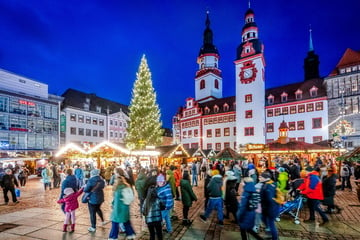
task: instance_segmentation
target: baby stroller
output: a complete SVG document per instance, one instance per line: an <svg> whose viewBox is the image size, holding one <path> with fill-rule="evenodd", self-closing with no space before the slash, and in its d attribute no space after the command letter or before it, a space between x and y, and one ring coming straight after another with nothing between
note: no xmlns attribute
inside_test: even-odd
<svg viewBox="0 0 360 240"><path fill-rule="evenodd" d="M300 224L299 215L299 213L303 205L303 204L305 197L300 194L296 194L298 195L292 200L285 202L280 208L278 218L277 216L276 221L278 221L279 223L281 215L286 214L287 214L293 217L294 219L294 223L296 224Z"/></svg>

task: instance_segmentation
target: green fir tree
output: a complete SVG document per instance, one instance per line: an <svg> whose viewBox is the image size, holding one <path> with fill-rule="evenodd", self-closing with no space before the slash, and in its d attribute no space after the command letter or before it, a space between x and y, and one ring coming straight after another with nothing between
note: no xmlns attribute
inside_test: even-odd
<svg viewBox="0 0 360 240"><path fill-rule="evenodd" d="M135 149L143 149L146 145L151 146L159 146L162 142L162 137L163 133L162 124L160 120L160 112L159 107L156 101L156 93L153 87L152 82L150 69L149 69L145 55L143 55L138 71L136 75L137 78L133 86L131 102L129 108L129 125L128 123L126 142L128 148Z"/></svg>

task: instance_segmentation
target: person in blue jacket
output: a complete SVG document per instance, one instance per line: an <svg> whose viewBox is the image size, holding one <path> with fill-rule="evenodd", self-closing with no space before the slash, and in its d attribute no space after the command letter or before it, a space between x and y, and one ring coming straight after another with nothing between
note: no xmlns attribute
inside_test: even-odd
<svg viewBox="0 0 360 240"><path fill-rule="evenodd" d="M104 224L104 220L103 213L101 209L101 205L104 201L104 192L103 190L105 186L105 182L100 175L100 170L98 169L93 169L90 173L90 178L84 189L84 192L91 192L90 197L88 202L88 206L90 217L91 227L87 228L89 232L95 232L96 230L96 214L98 214L102 222L102 224Z"/></svg>
<svg viewBox="0 0 360 240"><path fill-rule="evenodd" d="M250 233L255 239L262 240L263 238L256 233L253 229L255 222L256 208L249 206L250 204L250 200L252 199L252 195L255 194L259 195L259 194L256 189L255 186L253 179L249 177L245 177L244 180L243 192L241 196L237 213L237 217L238 223L240 227L242 240L247 240L247 233ZM258 205L258 203L254 203L252 204Z"/></svg>

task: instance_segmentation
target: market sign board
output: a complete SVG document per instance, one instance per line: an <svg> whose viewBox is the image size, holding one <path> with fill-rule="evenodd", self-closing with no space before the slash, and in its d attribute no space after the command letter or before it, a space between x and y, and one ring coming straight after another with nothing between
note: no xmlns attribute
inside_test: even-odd
<svg viewBox="0 0 360 240"><path fill-rule="evenodd" d="M265 146L264 144L248 144L247 143L246 148L248 151L251 150L264 150Z"/></svg>

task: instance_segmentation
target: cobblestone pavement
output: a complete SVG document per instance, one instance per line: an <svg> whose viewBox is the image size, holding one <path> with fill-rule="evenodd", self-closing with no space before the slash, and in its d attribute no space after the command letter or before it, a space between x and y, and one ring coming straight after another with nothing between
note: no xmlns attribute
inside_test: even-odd
<svg viewBox="0 0 360 240"><path fill-rule="evenodd" d="M76 211L76 229L74 233L62 233L62 226L64 217L56 201L59 195L59 189L55 189L44 191L43 186L40 182L39 178L34 178L28 182L27 186L21 189L22 193L19 204L8 203L10 205L3 205L2 190L0 196L0 239L47 239L51 240L62 239L107 239L111 227L111 223L101 226L97 226L97 231L94 233L90 233L86 230L89 226L89 217L86 204L80 204L80 208ZM360 239L360 206L355 190L353 192L345 191L337 191L336 203L345 209L339 214L335 214L329 215L330 223L324 227L319 226L321 220L317 219L317 223L309 224L303 223L295 224L294 219L288 216L282 216L280 222L277 223L280 239L288 240L297 239ZM218 226L215 211L211 216L208 223L200 222L199 215L204 210L202 180L200 185L193 188L199 200L192 205L188 216L193 220L193 224L189 227L182 227L182 205L180 201L175 201L175 214L179 219L173 221L173 227L174 231L172 234L164 233L164 239L181 239L185 240L196 239L216 240L221 239L231 240L240 239L240 235L238 226L229 220L225 220L223 227ZM137 239L149 239L147 228L143 223L139 211L138 201L135 201L131 207L131 221L137 235ZM112 199L112 194L111 185L105 188L105 202L102 207L105 217L108 221L111 210L110 203ZM309 217L306 208L302 208L300 215L301 220ZM125 235L121 234L118 239L125 239ZM266 236L263 230L259 234Z"/></svg>

